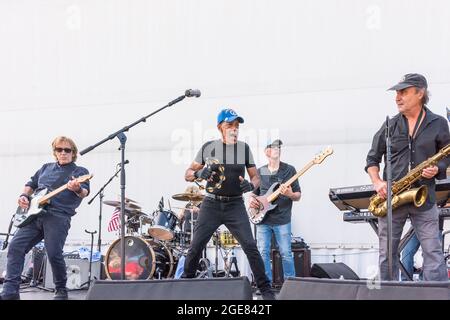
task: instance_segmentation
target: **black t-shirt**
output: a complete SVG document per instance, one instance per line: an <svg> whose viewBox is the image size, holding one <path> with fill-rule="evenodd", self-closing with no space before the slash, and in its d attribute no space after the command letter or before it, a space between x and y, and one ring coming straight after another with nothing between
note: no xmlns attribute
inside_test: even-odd
<svg viewBox="0 0 450 320"><path fill-rule="evenodd" d="M239 187L240 183L239 176L245 177L245 168L255 167L254 159L251 151L247 143L239 141L235 144L226 144L221 140L214 140L205 143L199 151L195 159L195 161L204 165L208 158L214 158L218 160L220 164L224 164L224 171L225 179L222 183L222 189L214 190L213 194L225 196L236 196L242 194ZM215 185L218 180L216 177L215 181L207 183L207 188Z"/></svg>
<svg viewBox="0 0 450 320"><path fill-rule="evenodd" d="M286 183L290 178L296 174L296 169L292 166L284 162L280 162L280 166L278 170L273 172L270 172L267 165L257 169L261 180L260 187L253 192L257 195L264 195L272 185L277 182L280 183ZM278 198L273 203L278 205L272 210L268 212L262 223L270 225L283 225L288 223L291 221L292 205L293 201L287 197L280 194ZM302 192L297 178L291 185L293 192Z"/></svg>

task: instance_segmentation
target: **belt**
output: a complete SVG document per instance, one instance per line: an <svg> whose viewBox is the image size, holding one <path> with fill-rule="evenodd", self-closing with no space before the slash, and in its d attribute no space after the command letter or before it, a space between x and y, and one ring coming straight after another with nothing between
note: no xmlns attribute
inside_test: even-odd
<svg viewBox="0 0 450 320"><path fill-rule="evenodd" d="M223 201L230 201L240 199L242 199L242 195L236 196L222 196L209 193L206 193L205 196L216 200Z"/></svg>

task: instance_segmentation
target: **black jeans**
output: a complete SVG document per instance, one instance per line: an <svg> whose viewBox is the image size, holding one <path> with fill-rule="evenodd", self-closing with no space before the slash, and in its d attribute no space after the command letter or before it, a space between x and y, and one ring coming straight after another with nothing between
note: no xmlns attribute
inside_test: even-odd
<svg viewBox="0 0 450 320"><path fill-rule="evenodd" d="M2 294L14 294L18 293L21 282L21 276L24 266L25 255L38 243L43 239L49 261L52 267L53 277L56 289L65 288L67 279L66 267L63 255L63 249L70 227L71 218L72 217L47 213L37 217L29 224L17 230L9 246L7 256L7 269Z"/></svg>
<svg viewBox="0 0 450 320"><path fill-rule="evenodd" d="M255 279L257 286L262 292L270 288L270 282L265 273L264 264L261 256L257 248L255 239L253 237L245 206L242 198L236 199L229 201L222 201L205 197L201 206L197 225L195 226L193 240L185 261L183 278L194 278L202 250L218 227L223 223L238 241L246 255Z"/></svg>

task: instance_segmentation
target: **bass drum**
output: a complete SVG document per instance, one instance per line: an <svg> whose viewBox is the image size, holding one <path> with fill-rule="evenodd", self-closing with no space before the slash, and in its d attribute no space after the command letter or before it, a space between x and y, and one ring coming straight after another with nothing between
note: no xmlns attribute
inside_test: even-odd
<svg viewBox="0 0 450 320"><path fill-rule="evenodd" d="M173 256L167 247L159 241L132 236L125 236L125 280L137 280L156 279L169 278L173 276L175 263ZM108 278L114 280L121 280L121 239L117 239L109 247L105 257L105 270Z"/></svg>

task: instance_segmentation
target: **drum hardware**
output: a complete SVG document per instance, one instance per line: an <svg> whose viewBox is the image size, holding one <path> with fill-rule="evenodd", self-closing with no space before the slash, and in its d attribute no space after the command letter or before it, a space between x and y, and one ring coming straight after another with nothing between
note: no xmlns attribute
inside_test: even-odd
<svg viewBox="0 0 450 320"><path fill-rule="evenodd" d="M234 251L235 247L230 247L232 248L228 248L222 249L225 251L225 255L221 252L224 263L225 277L238 277L240 276L240 272L238 268L237 261L237 259ZM235 270L236 271L231 271L231 270L234 264Z"/></svg>
<svg viewBox="0 0 450 320"><path fill-rule="evenodd" d="M91 231L85 229L85 232L91 235L90 251L89 264L88 281L80 285L80 289L81 288L86 285L89 290L91 283L92 280L93 282L92 275L92 260L93 250L94 236L97 232L96 230L91 232Z"/></svg>

